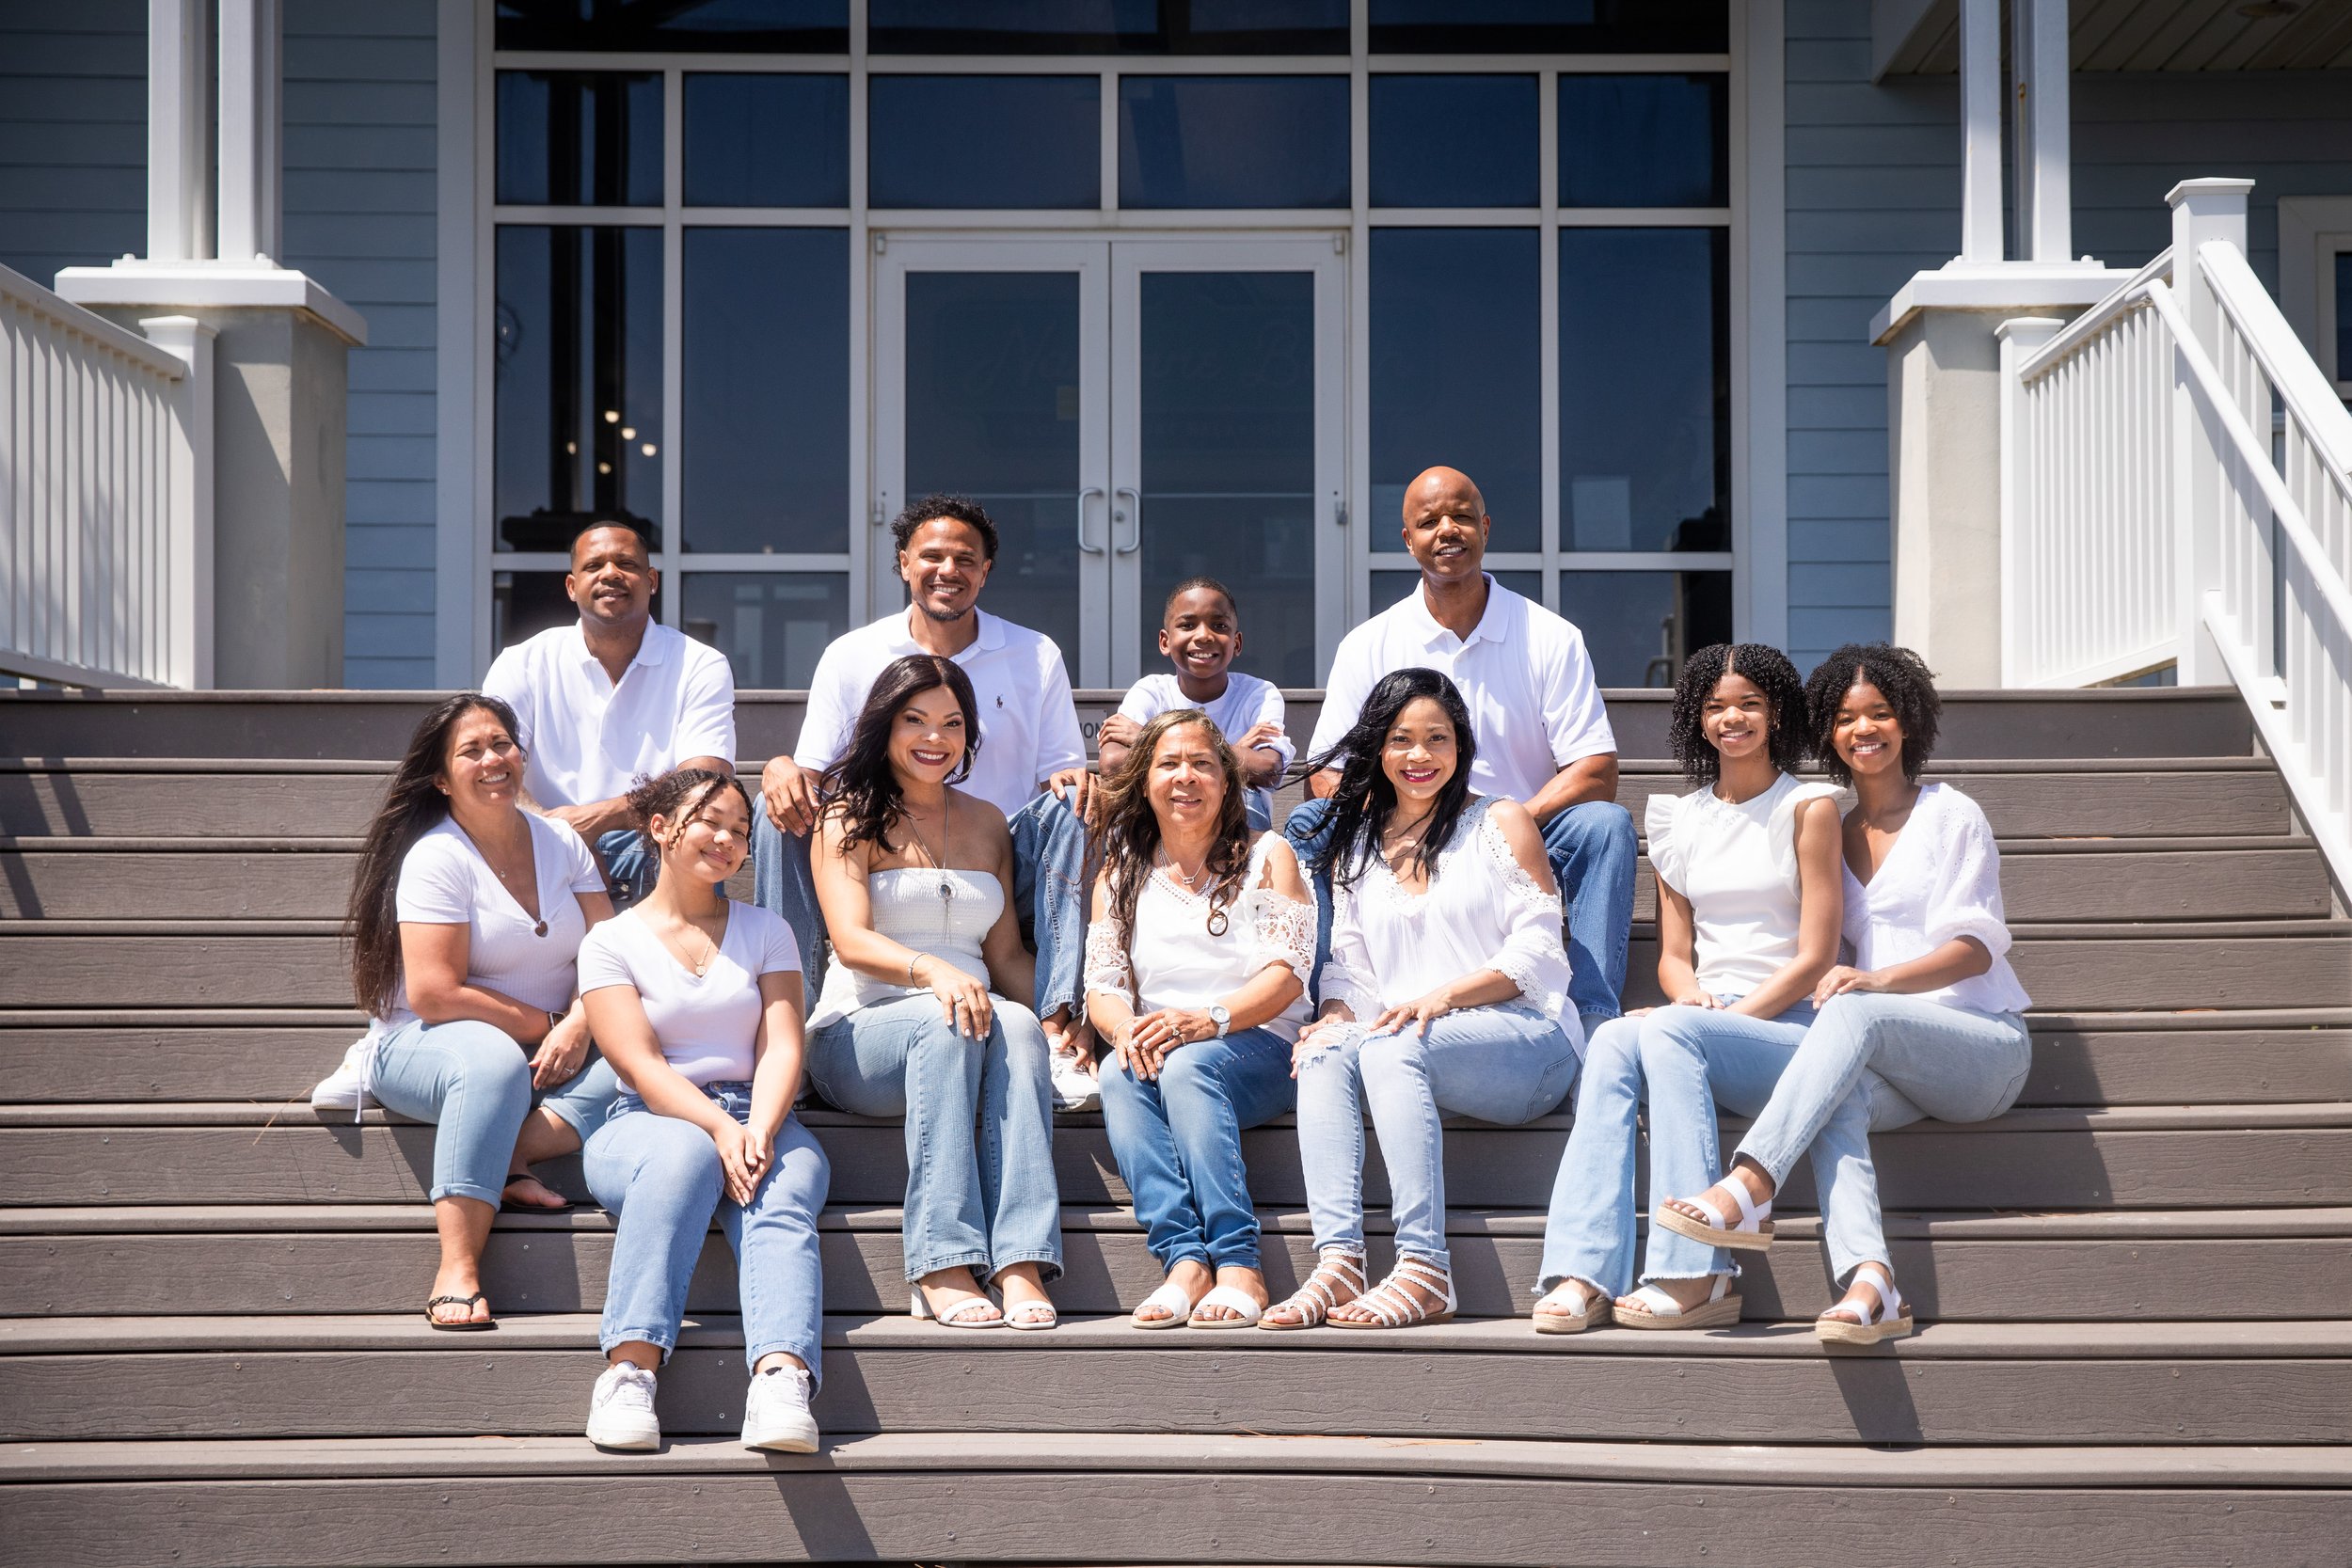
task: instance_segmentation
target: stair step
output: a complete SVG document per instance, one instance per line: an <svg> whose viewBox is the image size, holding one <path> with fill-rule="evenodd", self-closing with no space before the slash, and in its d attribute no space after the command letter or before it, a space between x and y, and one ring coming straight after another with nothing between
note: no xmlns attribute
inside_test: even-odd
<svg viewBox="0 0 2352 1568"><path fill-rule="evenodd" d="M730 1438L679 1439L655 1454L600 1454L579 1437L245 1440L11 1445L0 1460L9 1518L0 1563L146 1568L198 1542L209 1560L263 1568L316 1564L326 1534L346 1561L362 1543L370 1563L676 1561L682 1546L698 1561L963 1559L1165 1561L1171 1517L1194 1521L1200 1549L1216 1560L1661 1564L1916 1560L1924 1541L1968 1563L2259 1561L2271 1568L2339 1564L2352 1451L2340 1447L2148 1446L1883 1448L1762 1444L1693 1449L1677 1444L1133 1434L1095 1432L1001 1436L928 1432L835 1439L811 1457L748 1453Z"/></svg>
<svg viewBox="0 0 2352 1568"><path fill-rule="evenodd" d="M2226 1299L2249 1319L2352 1318L2352 1208L1888 1214L1886 1227L1895 1264L1921 1315L1938 1322L2209 1320ZM174 1316L194 1311L277 1316L405 1311L419 1302L437 1258L428 1206L406 1205L213 1206L0 1210L0 1318ZM600 1310L609 1275L612 1221L587 1208L565 1214L501 1214L484 1257L485 1291L508 1313ZM1543 1211L1450 1210L1449 1244L1464 1313L1507 1320L1526 1312L1542 1262ZM1129 1310L1161 1280L1130 1212L1072 1206L1063 1211L1064 1275L1054 1293L1073 1314ZM906 1305L898 1209L828 1208L819 1223L829 1311L898 1313ZM1754 1320L1810 1319L1833 1301L1818 1217L1791 1212L1781 1218L1783 1241L1747 1263L1745 1312ZM1269 1289L1287 1295L1314 1266L1311 1229L1303 1210L1264 1206L1260 1212ZM733 1311L739 1299L733 1257L715 1231L705 1243L689 1299L694 1311ZM1391 1225L1381 1210L1367 1224L1375 1271L1389 1267Z"/></svg>

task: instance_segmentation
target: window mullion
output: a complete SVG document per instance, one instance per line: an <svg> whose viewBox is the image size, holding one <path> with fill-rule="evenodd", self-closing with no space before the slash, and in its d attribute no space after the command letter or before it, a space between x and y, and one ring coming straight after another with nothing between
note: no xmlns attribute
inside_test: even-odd
<svg viewBox="0 0 2352 1568"><path fill-rule="evenodd" d="M1560 395L1557 93L1557 71L1544 71L1538 77L1538 191L1541 213L1539 276L1540 413L1543 578L1543 604L1556 611L1560 604L1559 564L1565 522L1561 493Z"/></svg>

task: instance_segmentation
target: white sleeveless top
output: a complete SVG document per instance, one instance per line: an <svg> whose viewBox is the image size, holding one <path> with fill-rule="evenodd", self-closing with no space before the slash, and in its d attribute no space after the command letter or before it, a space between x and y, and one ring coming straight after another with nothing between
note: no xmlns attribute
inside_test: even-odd
<svg viewBox="0 0 2352 1568"><path fill-rule="evenodd" d="M1767 790L1743 802L1723 800L1711 784L1685 797L1655 796L1648 801L1645 825L1649 858L1660 880L1690 901L1693 921L1694 969L1700 988L1725 1001L1735 1000L1759 986L1796 957L1800 923L1799 874L1793 837L1796 815L1804 801L1836 797L1832 786L1781 773Z"/></svg>
<svg viewBox="0 0 2352 1568"><path fill-rule="evenodd" d="M914 951L950 963L986 985L991 983L980 943L1005 910L1005 895L996 876L983 871L904 867L869 872L866 881L874 930ZM863 1007L892 1001L930 990L866 976L837 958L828 965L817 1008L807 1022L811 1030L831 1023Z"/></svg>
<svg viewBox="0 0 2352 1568"><path fill-rule="evenodd" d="M1290 899L1265 885L1267 855L1279 836L1268 832L1254 843L1244 879L1244 891L1211 930L1209 893L1190 891L1163 874L1153 873L1138 895L1132 943L1123 951L1111 920L1091 923L1086 942L1085 990L1118 995L1140 1014L1165 1007L1202 1008L1233 993L1271 962L1286 964L1303 982L1312 977L1316 917L1312 903ZM1304 990L1283 1013L1260 1026L1287 1042L1295 1041L1311 1012Z"/></svg>

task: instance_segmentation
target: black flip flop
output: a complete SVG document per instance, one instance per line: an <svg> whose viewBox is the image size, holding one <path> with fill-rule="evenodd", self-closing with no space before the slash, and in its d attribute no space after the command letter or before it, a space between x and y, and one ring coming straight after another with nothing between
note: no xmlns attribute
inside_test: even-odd
<svg viewBox="0 0 2352 1568"><path fill-rule="evenodd" d="M568 1212L577 1206L569 1200L556 1206L548 1206L506 1200L502 1186L501 1208L508 1212L550 1214ZM518 1178L512 1178L506 1185L511 1186Z"/></svg>
<svg viewBox="0 0 2352 1568"><path fill-rule="evenodd" d="M497 1320L476 1321L472 1320L440 1321L434 1316L434 1308L439 1305L452 1304L470 1308L473 1305L486 1300L484 1293L478 1291L467 1296L444 1295L429 1298L423 1309L429 1326L437 1330L453 1332L474 1332L490 1330L499 1326Z"/></svg>

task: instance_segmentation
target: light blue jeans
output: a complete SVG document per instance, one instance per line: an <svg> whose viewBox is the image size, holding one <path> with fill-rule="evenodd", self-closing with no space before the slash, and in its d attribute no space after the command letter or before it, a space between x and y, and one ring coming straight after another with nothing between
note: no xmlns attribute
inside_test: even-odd
<svg viewBox="0 0 2352 1568"><path fill-rule="evenodd" d="M1146 1231L1148 1248L1164 1270L1189 1259L1212 1267L1260 1267L1260 1229L1248 1184L1239 1134L1293 1108L1296 1090L1290 1074L1291 1047L1279 1037L1260 1027L1184 1046L1166 1056L1157 1080L1141 1080L1106 1056L1101 1065L1102 1114L1120 1172Z"/></svg>
<svg viewBox="0 0 2352 1568"><path fill-rule="evenodd" d="M486 1022L463 1020L434 1025L417 1020L405 1024L378 1042L371 1086L374 1098L391 1112L437 1125L431 1199L458 1196L499 1206L517 1136L534 1106L551 1111L585 1139L620 1091L613 1070L592 1047L580 1070L563 1084L543 1091L532 1087L529 1049Z"/></svg>
<svg viewBox="0 0 2352 1568"><path fill-rule="evenodd" d="M748 1206L726 1198L721 1160L711 1134L692 1123L651 1112L634 1093L623 1093L585 1148L583 1164L590 1191L618 1221L598 1342L606 1353L630 1340L655 1344L666 1360L676 1342L692 1276L714 1211L737 1260L747 1368L772 1352L790 1353L819 1378L822 1298L818 1221L829 1185L826 1155L798 1119L788 1117L774 1139L771 1163ZM736 1082L708 1085L704 1093L738 1122L749 1119L752 1085Z"/></svg>
<svg viewBox="0 0 2352 1568"><path fill-rule="evenodd" d="M1931 1117L1947 1122L1978 1122L2001 1115L2015 1102L2031 1066L2030 1034L2021 1015L1975 1011L1914 996L1851 992L1834 998L1821 1008L1738 1149L1780 1184L1799 1155L1810 1148L1833 1274L1842 1286L1860 1262L1876 1261L1891 1270L1867 1135ZM1668 1196L1694 1196L1695 1187Z"/></svg>
<svg viewBox="0 0 2352 1568"><path fill-rule="evenodd" d="M616 911L642 901L651 891L659 876L659 858L652 850L644 834L637 830L625 828L599 834L596 847L606 872L608 885Z"/></svg>
<svg viewBox="0 0 2352 1568"><path fill-rule="evenodd" d="M1084 949L1087 829L1072 806L1047 790L1029 802L1009 820L1015 858L1014 905L1026 941L1036 956L1037 1012L1049 1015L1061 1006L1078 1006ZM798 938L810 996L817 995L825 928L809 867L809 837L781 832L766 814L761 797L755 797L753 844L755 902L785 918Z"/></svg>
<svg viewBox="0 0 2352 1568"><path fill-rule="evenodd" d="M1576 1115L1550 1200L1539 1294L1574 1276L1614 1297L1634 1287L1636 1118L1647 1103L1651 1205L1669 1197L1693 1198L1721 1177L1716 1104L1751 1116L1767 1102L1813 1020L1810 1004L1801 1004L1768 1021L1719 1009L1673 1005L1606 1023L1589 1040L1578 1089ZM1641 1280L1696 1277L1731 1269L1727 1253L1652 1225Z"/></svg>
<svg viewBox="0 0 2352 1568"><path fill-rule="evenodd" d="M1012 1263L1036 1261L1048 1282L1060 1274L1059 1199L1053 1156L1049 1046L1032 1011L994 997L991 1032L984 1041L959 1037L933 995L927 991L866 1007L812 1032L808 1043L808 1074L820 1096L845 1112L881 1117L903 1117L908 1177L902 1224L905 1273L911 1282L943 1269L968 1265L981 1279Z"/></svg>
<svg viewBox="0 0 2352 1568"><path fill-rule="evenodd" d="M1453 1113L1504 1126L1523 1124L1553 1110L1577 1077L1578 1047L1552 1019L1521 1003L1463 1009L1432 1021L1424 1037L1406 1032L1372 1036L1359 1024L1318 1035L1297 1070L1297 1119L1302 1168L1316 1247L1364 1251L1362 1181L1365 1114L1368 1110L1386 1162L1398 1253L1448 1267L1440 1116Z"/></svg>
<svg viewBox="0 0 2352 1568"><path fill-rule="evenodd" d="M1620 1015L1639 847L1629 815L1614 802L1591 801L1572 806L1557 815L1542 827L1547 855L1565 908L1565 940L1571 964L1569 990L1588 1036L1603 1022ZM1307 800L1292 810L1282 831L1314 880L1318 914L1316 980L1329 954L1332 911L1328 800Z"/></svg>

